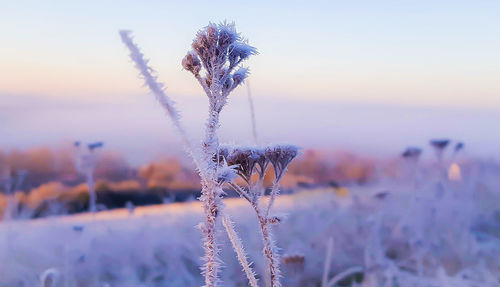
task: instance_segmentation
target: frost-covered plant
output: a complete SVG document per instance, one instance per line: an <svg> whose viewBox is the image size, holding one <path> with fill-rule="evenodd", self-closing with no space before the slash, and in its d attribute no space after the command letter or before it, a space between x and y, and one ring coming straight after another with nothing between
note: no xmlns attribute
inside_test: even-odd
<svg viewBox="0 0 500 287"><path fill-rule="evenodd" d="M229 178L220 179L221 169L226 176L229 170L223 167L219 169L212 159L217 152L219 145L217 130L219 126L219 115L226 103L229 95L234 89L243 83L249 72L249 68L239 67L240 63L257 53L256 49L248 45L235 30L234 24L225 23L217 25L212 23L199 31L192 44L193 50L187 53L182 62L182 66L194 75L204 90L209 101L209 116L206 124L205 135L201 148L200 172L204 175L202 179L202 194L200 198L204 207L206 218L205 223L200 226L204 236L205 258L206 263L203 271L207 286L215 286L218 276L219 262L218 255L219 251L215 239L216 220L220 209L220 200L222 193L222 184Z"/></svg>
<svg viewBox="0 0 500 287"><path fill-rule="evenodd" d="M269 266L270 286L275 287L281 286L280 279L281 274L279 266L280 261L273 237L272 232L272 225L281 223L281 217L270 214L275 199L279 192L279 185L288 165L298 155L298 148L292 145L275 145L261 148L247 147L235 147L223 146L219 149L218 154L213 160L220 165L225 165L234 166L238 175L243 179L243 186L237 184L233 182L227 182L240 196L248 201L257 215L261 231L264 246L263 253L267 260ZM260 200L265 194L265 189L263 186L264 177L270 163L273 167L275 177L267 205L262 209ZM254 181L254 176L258 178Z"/></svg>
<svg viewBox="0 0 500 287"><path fill-rule="evenodd" d="M97 210L96 205L97 199L95 191L94 180L94 173L96 161L96 150L104 145L102 142L97 142L88 144L84 146L78 141L73 144L77 150L76 166L77 170L85 176L87 181L88 186L89 200L89 211L94 214Z"/></svg>
<svg viewBox="0 0 500 287"><path fill-rule="evenodd" d="M121 39L130 51L130 55L150 89L165 109L173 121L198 169L201 178L202 194L200 198L205 214L205 221L199 225L204 237L205 261L202 271L205 278L205 286L210 287L216 286L220 267L219 250L215 235L218 218L222 217L224 226L251 285L257 287L257 282L248 262L240 239L234 229L232 221L224 214L221 200L224 185L228 184L247 196L252 193L252 198L246 197L257 212L264 241L264 253L269 262L270 267L271 287L280 286L279 277L278 260L271 235L269 224L278 221L269 217L269 213L279 189L279 183L288 164L297 154L297 148L290 146L274 146L266 150L261 150L257 161L249 166L247 161L253 161L253 150L246 154L231 154L232 158L224 158L224 161L212 160L220 158L218 133L220 113L227 102L228 95L247 78L250 69L239 66L243 61L256 54L257 50L246 42L236 31L234 25L225 23L217 24L210 24L198 32L192 44L193 51L189 51L182 61L183 68L192 73L203 89L209 101L209 107L204 139L199 150L194 148L180 123L180 117L173 104L164 91L163 84L158 82L155 73L131 39L128 31L120 31ZM263 188L257 189L249 187L255 163L259 165L260 187L268 162L273 164L276 176L268 205L265 211L260 211L257 200L264 194ZM247 191L233 183L237 174L244 177L248 185Z"/></svg>

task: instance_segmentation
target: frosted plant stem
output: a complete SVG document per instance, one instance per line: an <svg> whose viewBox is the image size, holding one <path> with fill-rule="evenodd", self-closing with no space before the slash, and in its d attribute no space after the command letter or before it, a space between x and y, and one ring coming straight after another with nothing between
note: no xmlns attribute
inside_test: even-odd
<svg viewBox="0 0 500 287"><path fill-rule="evenodd" d="M276 250L272 236L272 232L270 227L268 223L267 217L262 216L259 206L256 202L252 202L252 205L257 215L259 222L264 246L263 251L264 255L268 261L270 278L270 287L281 287L280 278L279 259L279 255L277 254Z"/></svg>
<svg viewBox="0 0 500 287"><path fill-rule="evenodd" d="M323 273L322 282L322 287L326 287L328 282L328 275L330 270L331 258L333 246L333 239L331 236L328 241L326 257Z"/></svg>
<svg viewBox="0 0 500 287"><path fill-rule="evenodd" d="M274 203L276 197L279 193L279 180L275 180L273 183L272 188L270 194L269 202L265 213L265 217L267 218Z"/></svg>
<svg viewBox="0 0 500 287"><path fill-rule="evenodd" d="M203 274L205 278L205 287L215 287L218 279L219 261L218 255L219 253L219 249L215 239L216 233L216 221L218 213L218 196L216 192L216 187L209 183L205 183L202 189L202 194L201 199L205 215L205 222L201 228L203 235L204 242L203 244L205 252L205 263L203 269Z"/></svg>
<svg viewBox="0 0 500 287"><path fill-rule="evenodd" d="M251 267L251 263L248 262L247 256L240 238L236 232L234 228L234 224L228 215L224 214L222 216L222 221L233 247L237 255L237 257L249 281L250 287L258 287L257 281L255 277L255 274Z"/></svg>
<svg viewBox="0 0 500 287"><path fill-rule="evenodd" d="M215 106L211 100L204 142L202 144L203 158L202 162L206 164L206 168L202 169L205 173L206 179L204 183L202 181L202 195L200 199L203 205L205 214L205 224L202 230L204 237L205 259L205 265L203 269L206 287L215 287L218 279L219 264L220 260L218 257L219 251L217 244L215 235L216 231L216 223L219 210L219 204L221 189L219 192L215 176L217 169L216 163L212 159L218 148L218 139L216 131L219 125L219 113L215 110Z"/></svg>

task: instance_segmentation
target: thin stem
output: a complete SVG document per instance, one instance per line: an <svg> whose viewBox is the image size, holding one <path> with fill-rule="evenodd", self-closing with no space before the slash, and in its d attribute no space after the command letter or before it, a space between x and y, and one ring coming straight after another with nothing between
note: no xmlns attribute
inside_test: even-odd
<svg viewBox="0 0 500 287"><path fill-rule="evenodd" d="M279 179L278 179L273 182L273 183L270 195L269 201L265 214L266 217L268 217L271 209L274 203L276 197L279 193Z"/></svg>
<svg viewBox="0 0 500 287"><path fill-rule="evenodd" d="M233 183L228 183L228 185L232 187L240 196L244 197L247 201L251 202L253 201L250 197L246 191L239 186Z"/></svg>
<svg viewBox="0 0 500 287"><path fill-rule="evenodd" d="M215 287L218 280L219 263L220 261L218 257L219 249L216 240L216 223L219 210L218 201L217 186L214 186L212 182L203 185L202 192L200 199L202 203L205 215L205 222L201 228L204 237L205 263L203 269L203 274L205 278L205 287Z"/></svg>
<svg viewBox="0 0 500 287"><path fill-rule="evenodd" d="M363 271L363 268L361 267L356 266L354 267L348 268L348 269L338 274L331 279L325 287L331 287L346 277L346 276Z"/></svg>
<svg viewBox="0 0 500 287"><path fill-rule="evenodd" d="M248 261L242 242L240 238L236 232L234 228L234 224L231 220L229 216L225 214L222 214L222 221L227 233L229 238L236 253L239 261L249 281L250 286L254 287L258 287L257 281L255 277L255 274L250 265L252 265Z"/></svg>
<svg viewBox="0 0 500 287"><path fill-rule="evenodd" d="M264 247L263 252L268 262L269 267L270 279L270 287L281 287L280 278L279 260L279 256L275 250L274 242L272 238L272 233L271 228L268 222L267 217L262 216L257 202L252 202L252 206L256 213L259 221Z"/></svg>
<svg viewBox="0 0 500 287"><path fill-rule="evenodd" d="M201 76L198 74L196 74L195 77L198 81L204 90L207 96L210 98L212 97L212 94L208 86Z"/></svg>
<svg viewBox="0 0 500 287"><path fill-rule="evenodd" d="M253 138L256 145L258 142L257 136L256 121L255 114L254 105L251 92L250 83L248 79L246 83L247 88L247 92L250 110L251 120L252 126L252 130Z"/></svg>
<svg viewBox="0 0 500 287"><path fill-rule="evenodd" d="M89 196L89 212L94 213L96 212L96 195L95 191L93 170L92 168L88 170L87 176L87 180Z"/></svg>
<svg viewBox="0 0 500 287"><path fill-rule="evenodd" d="M333 239L331 236L328 241L327 251L325 263L323 272L322 283L321 287L326 287L328 282L328 275L330 270L331 258L333 246Z"/></svg>

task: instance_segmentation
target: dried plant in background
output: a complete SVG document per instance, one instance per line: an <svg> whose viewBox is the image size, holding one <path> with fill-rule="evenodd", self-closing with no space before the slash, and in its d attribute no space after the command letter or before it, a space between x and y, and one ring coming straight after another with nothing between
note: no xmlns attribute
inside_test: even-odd
<svg viewBox="0 0 500 287"><path fill-rule="evenodd" d="M13 173L8 165L0 165L0 189L4 188L3 189L5 195L6 193L6 207L2 216L2 221L7 221L16 218L18 214L18 202L16 198L15 193L21 186L28 172L24 170L19 170Z"/></svg>
<svg viewBox="0 0 500 287"><path fill-rule="evenodd" d="M97 210L96 204L97 202L97 197L95 191L95 187L94 174L96 158L96 150L104 145L102 142L98 142L87 144L84 148L78 140L74 144L77 150L76 167L79 172L85 175L87 182L88 186L89 200L89 211L94 214Z"/></svg>
<svg viewBox="0 0 500 287"><path fill-rule="evenodd" d="M421 155L422 151L420 148L416 147L408 147L402 154L401 156L412 161L418 161Z"/></svg>
<svg viewBox="0 0 500 287"><path fill-rule="evenodd" d="M229 94L247 78L249 70L239 65L251 56L257 54L256 49L248 45L235 30L234 24L210 24L198 32L192 44L193 51L189 51L182 61L183 68L193 74L208 98L209 107L204 138L199 149L194 148L180 123L180 117L173 105L173 101L165 94L163 84L159 83L153 69L147 65L147 61L132 40L129 31L120 31L122 40L129 50L131 58L135 63L146 83L173 121L200 174L202 189L201 201L204 209L205 220L200 226L204 239L203 245L205 252L203 271L206 287L216 286L219 280L218 274L220 266L219 249L215 236L218 219L220 217L251 286L256 287L257 281L244 250L242 242L235 230L233 222L224 212L222 202L223 188L226 184L234 189L251 204L257 215L264 243L264 254L268 261L271 287L280 287L279 259L272 236L270 225L279 223L280 219L269 214L279 190L279 183L289 163L297 154L297 148L290 145L276 145L261 149L249 148L225 149L220 147L217 131L219 127L219 115L226 103ZM259 205L259 199L266 194L262 183L269 162L273 165L275 176L268 204L263 211ZM245 180L247 186L239 186L234 181L237 174ZM259 178L257 182L252 182L252 176L256 172ZM254 126L254 139L256 137Z"/></svg>
<svg viewBox="0 0 500 287"><path fill-rule="evenodd" d="M443 159L443 155L444 151L448 145L449 145L450 141L449 139L434 139L429 141L430 145L435 149L437 160L438 158L439 163L441 163Z"/></svg>

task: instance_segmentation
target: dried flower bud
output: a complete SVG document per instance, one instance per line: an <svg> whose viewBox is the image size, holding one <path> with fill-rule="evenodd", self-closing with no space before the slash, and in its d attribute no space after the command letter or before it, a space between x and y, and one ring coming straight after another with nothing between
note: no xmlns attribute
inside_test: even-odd
<svg viewBox="0 0 500 287"><path fill-rule="evenodd" d="M249 69L247 68L241 67L235 72L234 73L232 77L234 82L233 83L233 89L239 85L247 78L249 73Z"/></svg>
<svg viewBox="0 0 500 287"><path fill-rule="evenodd" d="M276 216L272 216L268 218L268 222L273 225L277 225L277 224L281 223L282 219L280 217Z"/></svg>
<svg viewBox="0 0 500 287"><path fill-rule="evenodd" d="M254 153L256 158L256 161L258 168L256 167L257 172L259 175L260 179L263 179L264 175L265 177L265 172L267 168L269 163L269 159L267 158L265 153L265 149L259 149L261 148L257 149L254 149Z"/></svg>
<svg viewBox="0 0 500 287"><path fill-rule="evenodd" d="M215 24L210 23L206 28L206 33L208 42L211 47L215 47L217 44L218 37L218 33L217 28Z"/></svg>
<svg viewBox="0 0 500 287"><path fill-rule="evenodd" d="M231 77L227 77L223 86L223 90L226 91L230 90L233 84L233 79Z"/></svg>
<svg viewBox="0 0 500 287"><path fill-rule="evenodd" d="M205 80L206 83L208 87L211 87L212 83L212 76L209 74L207 74L207 76Z"/></svg>
<svg viewBox="0 0 500 287"><path fill-rule="evenodd" d="M273 165L275 171L276 179L280 180L288 164L297 156L298 152L298 147L291 145L277 145L273 147L268 147L265 152L266 156Z"/></svg>
<svg viewBox="0 0 500 287"><path fill-rule="evenodd" d="M223 50L227 49L227 48L239 38L238 35L235 30L234 24L222 24L219 26L220 32L219 30L218 46Z"/></svg>
<svg viewBox="0 0 500 287"><path fill-rule="evenodd" d="M256 162L257 157L256 157L251 148L235 148L231 154L228 158L228 164L233 165L237 165L238 167L236 169L238 173L245 181L249 182L251 178Z"/></svg>
<svg viewBox="0 0 500 287"><path fill-rule="evenodd" d="M182 66L187 70L191 72L195 75L198 75L201 69L201 63L199 59L195 53L191 51L183 58L182 62Z"/></svg>

